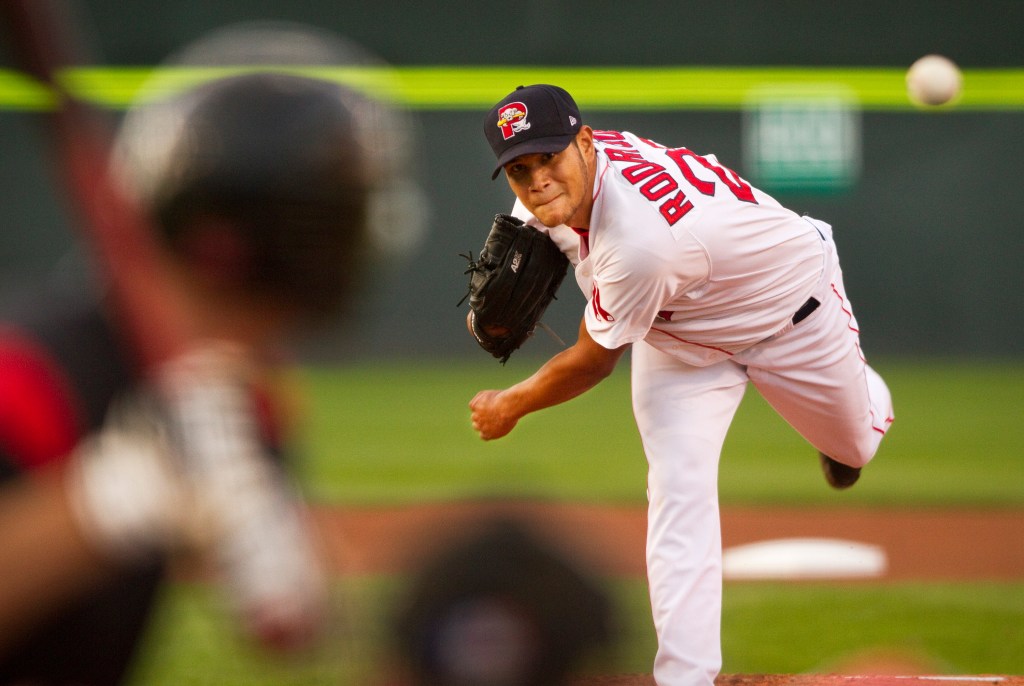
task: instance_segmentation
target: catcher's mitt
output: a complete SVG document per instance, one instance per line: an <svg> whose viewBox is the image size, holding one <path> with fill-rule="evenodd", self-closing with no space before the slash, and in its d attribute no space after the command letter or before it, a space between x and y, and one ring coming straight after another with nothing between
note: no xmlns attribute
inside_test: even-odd
<svg viewBox="0 0 1024 686"><path fill-rule="evenodd" d="M548 235L525 224L519 219L510 215L497 214L478 260L473 260L471 254L462 255L470 261L465 273L470 275L468 294L459 305L468 298L471 311L470 322L472 330L481 347L504 363L525 341L532 333L566 275L569 261Z"/></svg>

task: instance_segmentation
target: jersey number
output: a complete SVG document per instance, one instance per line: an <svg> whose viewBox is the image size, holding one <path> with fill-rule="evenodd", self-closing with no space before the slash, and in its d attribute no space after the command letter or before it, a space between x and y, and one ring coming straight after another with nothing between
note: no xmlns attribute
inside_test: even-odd
<svg viewBox="0 0 1024 686"><path fill-rule="evenodd" d="M716 184L712 181L707 181L697 178L692 169L684 160L688 157L715 174L736 198L741 201L757 204L751 186L743 180L731 170L723 166L714 164L706 158L699 155L685 148L666 149L666 155L677 164L682 174L693 187L705 196L714 196L716 189Z"/></svg>
<svg viewBox="0 0 1024 686"><path fill-rule="evenodd" d="M685 159L689 158L715 174L730 192L740 201L757 204L751 186L728 168L718 165L686 148L666 149L666 155L675 162L688 183L704 196L714 196L717 188L716 182L699 179ZM659 211L671 227L693 209L693 205L682 190L659 206Z"/></svg>

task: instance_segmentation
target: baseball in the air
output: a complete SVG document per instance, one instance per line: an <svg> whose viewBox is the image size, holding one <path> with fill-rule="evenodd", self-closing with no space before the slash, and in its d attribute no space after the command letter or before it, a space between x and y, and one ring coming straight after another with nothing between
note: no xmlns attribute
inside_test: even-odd
<svg viewBox="0 0 1024 686"><path fill-rule="evenodd" d="M946 104L955 98L960 92L962 81L962 75L956 64L944 56L932 54L919 58L909 69L905 78L910 99L917 104L933 106Z"/></svg>

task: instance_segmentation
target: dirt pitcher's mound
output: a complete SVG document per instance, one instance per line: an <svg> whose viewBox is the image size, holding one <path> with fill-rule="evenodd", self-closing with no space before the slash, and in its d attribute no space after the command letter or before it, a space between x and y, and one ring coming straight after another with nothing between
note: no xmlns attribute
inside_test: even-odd
<svg viewBox="0 0 1024 686"><path fill-rule="evenodd" d="M981 684L991 684L1001 686L1024 686L1024 679L1017 677L991 676L894 676L882 675L878 676L810 675L723 675L716 680L716 686L946 686L977 686Z"/></svg>
<svg viewBox="0 0 1024 686"><path fill-rule="evenodd" d="M716 686L977 686L982 685L1005 686L1024 686L1024 677L990 676L853 676L808 674L806 675L721 675L716 681ZM648 675L622 675L618 676L597 677L577 682L573 686L656 686L653 678Z"/></svg>

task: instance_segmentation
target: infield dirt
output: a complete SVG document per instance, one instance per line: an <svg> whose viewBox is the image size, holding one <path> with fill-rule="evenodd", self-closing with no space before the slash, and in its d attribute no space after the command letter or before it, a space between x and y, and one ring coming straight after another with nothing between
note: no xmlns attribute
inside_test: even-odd
<svg viewBox="0 0 1024 686"><path fill-rule="evenodd" d="M982 685L1001 686L1024 686L1024 678L996 676L989 677L983 676L958 677L954 676L929 677L925 676L872 675L858 676L830 675L722 675L716 681L716 686L978 686ZM656 686L653 678L648 675L624 675L608 677L597 677L583 681L576 682L573 686Z"/></svg>
<svg viewBox="0 0 1024 686"><path fill-rule="evenodd" d="M493 517L511 517L523 522L570 555L608 575L643 576L646 515L644 508L536 502L477 502L473 501L386 508L349 508L321 507L314 514L331 544L341 573L397 573L415 564L418 556ZM884 580L1021 580L1024 576L1024 512L1008 509L764 508L724 508L721 515L724 548L762 540L796 537L840 538L880 546L888 556L888 569Z"/></svg>

